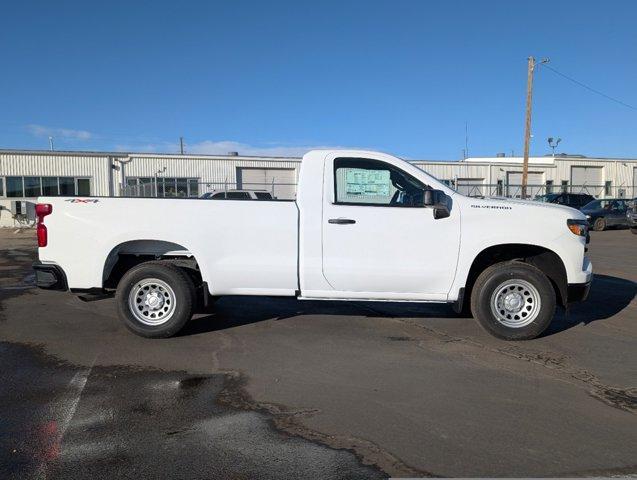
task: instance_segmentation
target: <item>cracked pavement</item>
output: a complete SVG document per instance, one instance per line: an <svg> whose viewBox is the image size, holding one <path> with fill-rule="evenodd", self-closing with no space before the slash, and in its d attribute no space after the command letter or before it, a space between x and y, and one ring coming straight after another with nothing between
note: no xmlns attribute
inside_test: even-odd
<svg viewBox="0 0 637 480"><path fill-rule="evenodd" d="M0 465L17 478L104 476L181 476L274 478L289 477L363 478L378 476L570 476L637 474L637 300L637 237L624 230L592 233L590 252L596 274L589 301L558 314L547 335L529 342L506 342L489 337L472 319L457 317L448 306L420 304L313 302L259 297L221 298L213 314L196 318L178 338L152 341L133 336L117 321L112 300L84 304L70 295L32 289L29 266L35 251L33 233L0 232L0 342L4 365L1 375Z"/></svg>

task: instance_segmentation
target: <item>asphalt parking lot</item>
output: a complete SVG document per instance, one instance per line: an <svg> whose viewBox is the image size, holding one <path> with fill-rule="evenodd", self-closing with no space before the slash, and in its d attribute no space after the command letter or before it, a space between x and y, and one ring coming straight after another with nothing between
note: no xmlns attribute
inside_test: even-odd
<svg viewBox="0 0 637 480"><path fill-rule="evenodd" d="M510 343L491 338L471 319L459 318L445 305L315 302L265 298L223 298L217 303L215 313L194 319L179 337L163 340L142 339L129 333L117 320L112 300L84 304L69 294L34 290L30 265L36 253L33 231L16 233L0 229L0 386L0 478L193 478L369 478L393 476L581 476L637 474L637 237L627 230L593 232L590 252L596 275L589 300L557 316L547 335L534 341Z"/></svg>

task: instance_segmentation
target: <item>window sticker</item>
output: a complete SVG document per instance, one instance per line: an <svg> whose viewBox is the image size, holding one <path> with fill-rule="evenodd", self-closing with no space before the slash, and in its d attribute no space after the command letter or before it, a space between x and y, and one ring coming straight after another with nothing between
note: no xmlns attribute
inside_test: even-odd
<svg viewBox="0 0 637 480"><path fill-rule="evenodd" d="M389 196L391 188L390 173L388 170L347 169L346 176L346 195L386 196Z"/></svg>

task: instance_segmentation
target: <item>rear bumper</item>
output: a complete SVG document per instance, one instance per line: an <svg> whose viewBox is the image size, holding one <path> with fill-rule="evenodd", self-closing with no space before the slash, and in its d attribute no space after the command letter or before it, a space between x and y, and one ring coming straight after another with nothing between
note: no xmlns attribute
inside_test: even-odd
<svg viewBox="0 0 637 480"><path fill-rule="evenodd" d="M37 260L33 265L33 269L35 270L36 280L36 286L43 289L64 291L68 290L68 286L66 276L62 268L54 264L44 264Z"/></svg>
<svg viewBox="0 0 637 480"><path fill-rule="evenodd" d="M578 302L586 300L589 294L591 285L591 281L584 283L572 284L568 284L567 291L567 303L571 303Z"/></svg>

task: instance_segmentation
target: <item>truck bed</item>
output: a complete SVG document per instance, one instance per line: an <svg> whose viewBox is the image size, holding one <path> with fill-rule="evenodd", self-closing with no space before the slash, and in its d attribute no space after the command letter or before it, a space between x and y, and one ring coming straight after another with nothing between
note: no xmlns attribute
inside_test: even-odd
<svg viewBox="0 0 637 480"><path fill-rule="evenodd" d="M298 250L298 207L293 201L219 201L196 199L118 198L99 197L83 198L41 197L38 202L51 204L54 212L45 218L48 234L48 246L40 249L40 260L44 263L55 261L66 273L69 289L85 289L102 287L107 260L123 252L143 254L146 249L156 249L159 243L164 252L188 251L197 260L203 276L210 279L209 288L213 295L242 294L277 295L293 295L298 288L297 266Z"/></svg>

